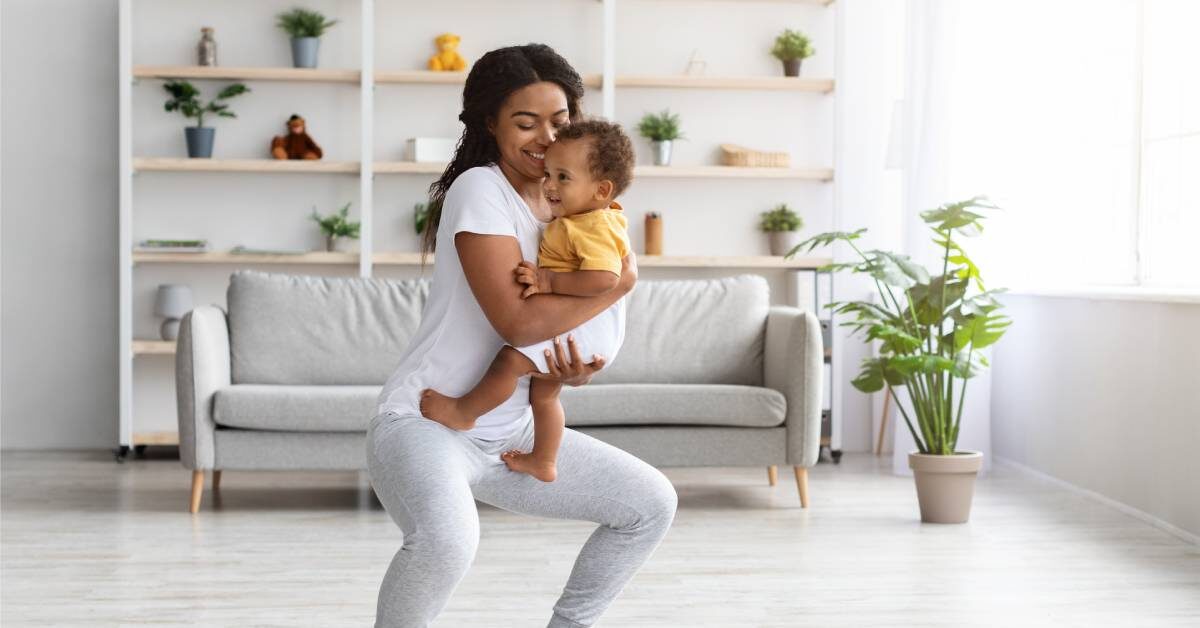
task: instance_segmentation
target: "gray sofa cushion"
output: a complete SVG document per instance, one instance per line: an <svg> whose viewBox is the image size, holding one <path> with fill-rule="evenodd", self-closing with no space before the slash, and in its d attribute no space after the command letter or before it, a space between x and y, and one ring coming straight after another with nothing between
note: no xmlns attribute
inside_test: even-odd
<svg viewBox="0 0 1200 628"><path fill-rule="evenodd" d="M302 276L243 270L232 274L227 294L231 356L232 381L236 384L341 385L381 385L390 375L418 325L429 288L428 281Z"/></svg>
<svg viewBox="0 0 1200 628"><path fill-rule="evenodd" d="M746 427L775 427L783 424L786 412L786 398L777 391L766 388L732 385L626 384L590 385L574 388L564 387L561 397L568 426L631 425L712 425Z"/></svg>
<svg viewBox="0 0 1200 628"><path fill-rule="evenodd" d="M742 275L725 279L650 281L639 282L628 298L626 335L617 360L593 378L596 384L643 383L762 385L765 326L769 308L769 289L765 278L755 275Z"/></svg>
<svg viewBox="0 0 1200 628"><path fill-rule="evenodd" d="M373 415L380 386L303 386L242 384L224 387L214 395L214 420L219 426L264 430L320 432L365 431Z"/></svg>
<svg viewBox="0 0 1200 628"><path fill-rule="evenodd" d="M712 425L742 427L776 427L784 422L787 402L782 394L772 389L730 385L614 384L564 388L562 398L568 426L633 425ZM374 412L379 386L302 386L241 384L222 388L214 396L214 420L219 426L246 429L312 432L337 432L364 431Z"/></svg>

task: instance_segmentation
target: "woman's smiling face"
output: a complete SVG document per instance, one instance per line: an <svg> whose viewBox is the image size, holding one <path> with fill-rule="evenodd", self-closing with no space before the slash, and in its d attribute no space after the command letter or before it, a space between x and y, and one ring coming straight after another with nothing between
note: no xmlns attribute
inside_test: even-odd
<svg viewBox="0 0 1200 628"><path fill-rule="evenodd" d="M495 119L489 121L489 129L495 138L499 149L502 164L529 180L540 181L544 175L545 150L554 142L559 128L569 123L569 117L567 97L561 88L553 82L543 81L523 87L508 96Z"/></svg>

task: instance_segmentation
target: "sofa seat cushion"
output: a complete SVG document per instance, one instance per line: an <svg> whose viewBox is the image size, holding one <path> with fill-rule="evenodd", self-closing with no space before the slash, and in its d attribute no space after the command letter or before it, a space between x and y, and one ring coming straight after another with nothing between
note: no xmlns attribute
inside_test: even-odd
<svg viewBox="0 0 1200 628"><path fill-rule="evenodd" d="M381 386L331 385L270 385L238 384L219 389L214 397L214 419L217 425L247 429L314 432L365 432L375 409Z"/></svg>
<svg viewBox="0 0 1200 628"><path fill-rule="evenodd" d="M773 427L782 425L785 419L786 399L780 392L772 389L751 386L707 384L591 384L580 387L564 387L561 396L568 426L636 425L711 425L745 427Z"/></svg>

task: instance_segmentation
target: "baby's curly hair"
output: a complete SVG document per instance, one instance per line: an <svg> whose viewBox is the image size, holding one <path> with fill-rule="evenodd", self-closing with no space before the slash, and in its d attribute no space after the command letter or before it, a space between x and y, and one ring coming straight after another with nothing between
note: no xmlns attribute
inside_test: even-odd
<svg viewBox="0 0 1200 628"><path fill-rule="evenodd" d="M614 185L613 198L617 197L627 189L633 178L633 171L636 158L631 140L624 132L620 125L600 119L588 119L569 124L558 131L557 141L588 139L587 159L591 175L599 179L607 179L612 181Z"/></svg>

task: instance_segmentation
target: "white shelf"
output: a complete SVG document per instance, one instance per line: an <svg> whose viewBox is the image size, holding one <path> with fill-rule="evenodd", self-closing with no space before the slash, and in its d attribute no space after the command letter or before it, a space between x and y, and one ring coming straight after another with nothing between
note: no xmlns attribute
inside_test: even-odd
<svg viewBox="0 0 1200 628"><path fill-rule="evenodd" d="M382 118L405 113L376 111L375 86L448 86L428 93L440 99L464 84L468 73L376 68L376 36L388 30L375 22L377 0L362 0L346 11L359 12L360 36L354 46L361 58L340 61L358 68L210 67L183 65L134 65L136 0L118 0L119 178L119 400L121 445L177 443L177 435L134 416L133 357L173 355L174 342L133 338L135 291L138 266L172 265L223 272L229 267L265 265L316 272L372 276L377 268L418 267L422 262L419 252L373 251L376 227L374 179L381 174L438 176L447 164L373 160L373 156L399 147L379 146L376 126ZM300 254L238 254L227 251L196 253L135 251L135 210L141 200L134 182L138 173L188 172L357 176L359 180L358 208L362 222L361 252L308 252ZM354 89L358 118L358 146L338 154L353 161L272 160L266 153L255 159L193 159L134 155L133 129L137 127L132 86L140 79L171 79L291 83L297 99L312 88L348 95ZM760 76L723 76L659 74L617 73L615 50L620 45L636 45L646 54L655 54L655 41L619 41L618 3L626 10L637 11L636 3L605 1L597 25L598 66L587 68L604 70L581 77L592 99L602 89L602 105L591 112L613 118L627 92L634 101L651 95L624 90L693 90L694 96L707 98L715 91L744 91L753 99L775 91L799 103L814 98L832 98L840 75L841 55L834 52L833 76L787 77L770 74L779 65L764 66ZM834 181L835 168L748 168L708 165L646 166L636 167L635 175L653 186L655 179L672 186L700 180L727 181L729 186L771 180L803 185ZM824 258L792 259L764 256L671 256L638 256L640 267L670 269L748 269L774 273L812 270L830 262ZM830 5L834 0L743 0L747 4L755 2L798 5ZM831 50L843 40L841 15L830 15L835 36ZM810 165L838 165L836 122L830 158ZM837 224L838 184L832 192L831 224ZM457 99L445 101L443 110L452 116L458 111ZM679 14L686 18L690 0L679 0ZM323 178L321 182L343 186L344 180ZM279 187L285 182L264 179L264 185ZM148 357L146 362L157 366L161 358ZM736 11L736 0L721 0ZM806 124L806 120L788 120L787 124ZM803 11L815 17L821 9ZM160 411L147 412L162 418Z"/></svg>
<svg viewBox="0 0 1200 628"><path fill-rule="evenodd" d="M138 78L219 80L274 81L350 83L355 84L361 82L361 72L357 70L337 69L270 67L179 66L160 66L141 65L133 67L133 77Z"/></svg>
<svg viewBox="0 0 1200 628"><path fill-rule="evenodd" d="M153 157L143 157L133 159L133 170L138 171L205 172L289 173L316 173L359 174L360 164L356 161L245 159L179 158Z"/></svg>

